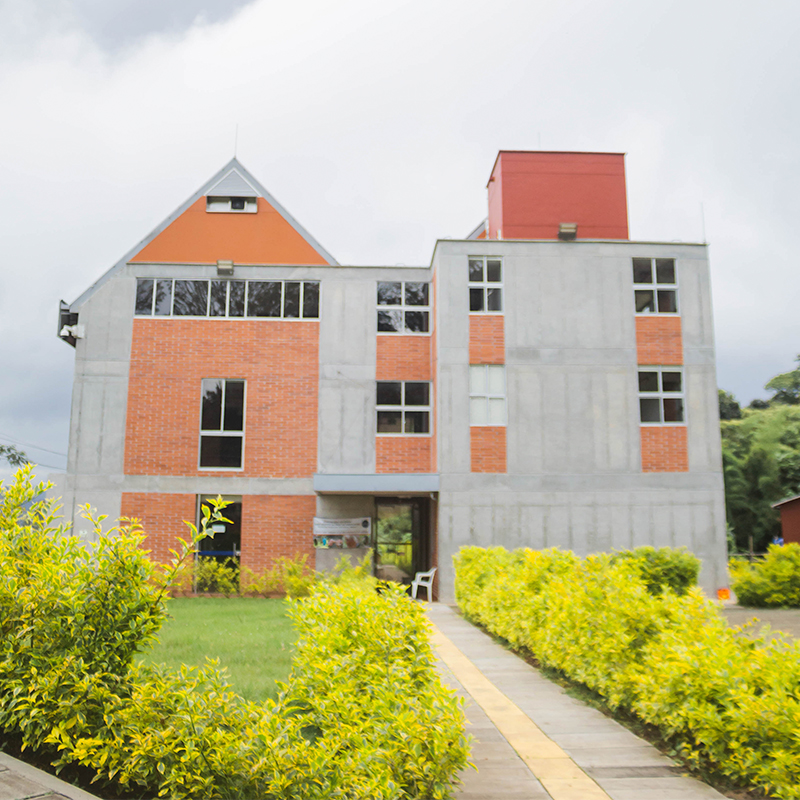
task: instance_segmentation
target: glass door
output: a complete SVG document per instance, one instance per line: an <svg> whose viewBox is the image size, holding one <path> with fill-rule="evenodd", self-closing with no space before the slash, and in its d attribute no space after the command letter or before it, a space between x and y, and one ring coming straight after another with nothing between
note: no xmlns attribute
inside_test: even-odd
<svg viewBox="0 0 800 800"><path fill-rule="evenodd" d="M375 553L375 574L379 579L393 581L409 585L417 571L428 569L428 502L426 498L387 498L376 500Z"/></svg>

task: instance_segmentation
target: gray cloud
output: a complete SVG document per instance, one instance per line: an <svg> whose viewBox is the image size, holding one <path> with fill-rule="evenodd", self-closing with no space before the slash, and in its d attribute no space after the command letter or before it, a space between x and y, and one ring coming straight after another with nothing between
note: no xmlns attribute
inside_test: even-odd
<svg viewBox="0 0 800 800"><path fill-rule="evenodd" d="M16 49L21 45L28 46L31 42L50 35L64 35L72 31L84 32L97 46L110 53L117 52L150 35L178 36L194 25L202 25L225 21L254 0L37 0L21 3L16 0L3 0L0 4L0 17L5 23L5 43Z"/></svg>
<svg viewBox="0 0 800 800"><path fill-rule="evenodd" d="M0 430L63 453L67 440L73 351L54 337L57 300L72 300L231 157L235 126L239 124L239 157L270 190L342 263L428 263L436 237L462 236L486 215L485 183L498 148L627 151L631 235L638 240L702 239L701 202L711 249L719 384L749 403L773 374L790 369L800 348L800 281L793 230L800 211L800 159L795 138L800 125L800 53L794 45L800 8L793 0L774 0L769 15L745 0L645 3L634 0L566 0L562 3L392 0L382 3L309 0L282 6L262 0L246 4L12 3L0 1L0 36L13 43L1 48L0 97L6 123L0 131L0 217L5 225L0 243L0 366L6 379L0 387ZM205 9L206 22L194 20L197 8Z"/></svg>

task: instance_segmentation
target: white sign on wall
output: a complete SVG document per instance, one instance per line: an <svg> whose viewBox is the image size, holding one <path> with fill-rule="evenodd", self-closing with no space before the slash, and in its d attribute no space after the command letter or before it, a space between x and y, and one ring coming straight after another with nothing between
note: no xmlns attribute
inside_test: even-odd
<svg viewBox="0 0 800 800"><path fill-rule="evenodd" d="M371 518L331 519L314 517L313 524L314 546L318 548L339 548L346 549L368 546L371 538Z"/></svg>

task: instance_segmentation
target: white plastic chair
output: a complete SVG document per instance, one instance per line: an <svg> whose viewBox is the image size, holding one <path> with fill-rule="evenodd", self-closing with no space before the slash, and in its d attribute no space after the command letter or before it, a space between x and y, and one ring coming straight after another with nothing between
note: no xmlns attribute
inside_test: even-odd
<svg viewBox="0 0 800 800"><path fill-rule="evenodd" d="M412 598L417 599L417 591L421 586L427 589L427 598L428 602L431 602L431 596L433 579L436 571L436 567L426 572L417 572L411 584L412 592Z"/></svg>

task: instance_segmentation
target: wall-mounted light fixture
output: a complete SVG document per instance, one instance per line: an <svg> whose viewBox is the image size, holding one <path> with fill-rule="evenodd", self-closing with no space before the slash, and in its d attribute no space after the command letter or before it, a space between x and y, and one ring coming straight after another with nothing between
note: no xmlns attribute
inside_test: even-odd
<svg viewBox="0 0 800 800"><path fill-rule="evenodd" d="M563 222L559 224L558 238L563 241L571 241L576 239L578 223L569 223Z"/></svg>
<svg viewBox="0 0 800 800"><path fill-rule="evenodd" d="M234 262L231 260L217 260L217 274L220 276L232 276L234 273Z"/></svg>

